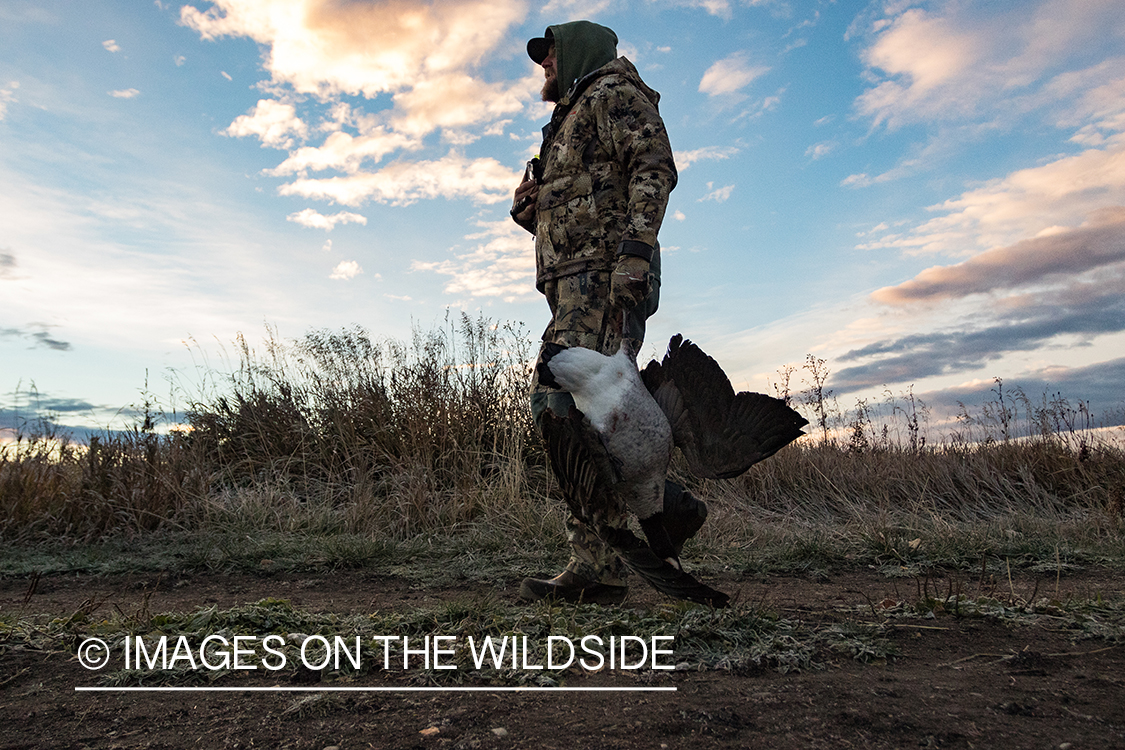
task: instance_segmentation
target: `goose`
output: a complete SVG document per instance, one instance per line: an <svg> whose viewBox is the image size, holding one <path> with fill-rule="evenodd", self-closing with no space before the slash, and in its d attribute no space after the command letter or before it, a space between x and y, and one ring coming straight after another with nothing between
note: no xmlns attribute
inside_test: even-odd
<svg viewBox="0 0 1125 750"><path fill-rule="evenodd" d="M701 478L735 478L800 436L808 422L782 400L761 394L735 391L718 363L679 334L672 337L662 362L651 361L643 371L638 371L635 353L626 339L615 355L605 355L589 349L546 342L537 369L540 383L570 393L575 403L565 416L545 411L542 428L551 463L571 512L592 528L619 553L626 564L659 591L674 597L722 608L730 601L727 595L701 583L685 571L662 519L665 481L674 446L680 448L692 473ZM609 510L636 514L647 543L637 538L628 528L615 528L604 523Z"/></svg>

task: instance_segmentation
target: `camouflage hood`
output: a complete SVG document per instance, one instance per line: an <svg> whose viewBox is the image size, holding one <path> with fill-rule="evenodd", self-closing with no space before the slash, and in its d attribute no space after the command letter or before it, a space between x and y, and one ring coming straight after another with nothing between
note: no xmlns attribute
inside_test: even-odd
<svg viewBox="0 0 1125 750"><path fill-rule="evenodd" d="M576 21L548 27L546 36L553 39L555 45L559 88L560 95L566 95L575 83L617 58L617 36L611 29L589 21Z"/></svg>
<svg viewBox="0 0 1125 750"><path fill-rule="evenodd" d="M659 93L644 83L634 65L624 56L609 61L574 81L553 111L551 120L543 128L544 151L570 111L594 81L607 77L615 77L629 85L648 101L654 111L658 111Z"/></svg>
<svg viewBox="0 0 1125 750"><path fill-rule="evenodd" d="M628 58L620 57L609 62L579 79L575 83L559 103L564 107L574 103L581 95L587 86L595 80L603 76L612 75L620 76L630 84L650 102L654 108L658 106L660 94L645 84L636 68Z"/></svg>

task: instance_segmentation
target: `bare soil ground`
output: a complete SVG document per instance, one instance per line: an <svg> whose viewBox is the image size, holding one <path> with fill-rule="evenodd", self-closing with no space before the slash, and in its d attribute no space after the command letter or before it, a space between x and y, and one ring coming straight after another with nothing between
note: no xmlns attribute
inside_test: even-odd
<svg viewBox="0 0 1125 750"><path fill-rule="evenodd" d="M882 620L881 609L896 601L918 601L923 584L941 596L949 580L888 579L872 569L817 580L782 577L752 580L732 577L711 582L781 616L814 624L855 622L883 628L898 652L892 659L864 664L841 654L822 669L785 673L765 669L746 673L681 670L646 673L643 684L676 687L676 692L270 693L76 693L75 686L97 684L94 675L79 665L72 651L40 651L0 641L0 747L7 748L471 748L630 748L731 747L802 748L1125 748L1125 647L1096 639L1076 640L1073 630L1053 627L1050 616L1017 622L940 613L934 618ZM488 594L486 583L426 591L406 580L353 571L304 577L232 575L69 577L42 578L31 591L28 579L0 580L0 611L26 618L67 617L83 606L106 618L116 611L185 612L204 606L230 607L271 597L287 599L302 610L348 614L424 607ZM961 578L967 594L1114 600L1125 598L1125 580L1108 573L1087 572L1060 578L1019 576L1000 582ZM569 676L566 686L636 686L639 677L602 671ZM270 674L224 677L218 685L272 685ZM638 583L625 607L651 607L660 600ZM514 604L518 583L491 593ZM394 678L371 674L356 684L381 685Z"/></svg>

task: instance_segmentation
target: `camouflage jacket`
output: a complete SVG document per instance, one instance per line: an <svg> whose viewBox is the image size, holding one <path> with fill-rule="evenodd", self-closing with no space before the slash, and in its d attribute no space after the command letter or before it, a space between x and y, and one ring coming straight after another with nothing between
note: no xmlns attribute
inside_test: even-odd
<svg viewBox="0 0 1125 750"><path fill-rule="evenodd" d="M543 292L546 282L586 271L611 271L619 254L637 255L651 259L670 193L676 184L677 174L668 137L657 107L659 94L644 84L632 63L622 56L581 79L557 105L550 124L544 130L544 142L541 152L541 176L534 227L525 227L536 234L537 288Z"/></svg>

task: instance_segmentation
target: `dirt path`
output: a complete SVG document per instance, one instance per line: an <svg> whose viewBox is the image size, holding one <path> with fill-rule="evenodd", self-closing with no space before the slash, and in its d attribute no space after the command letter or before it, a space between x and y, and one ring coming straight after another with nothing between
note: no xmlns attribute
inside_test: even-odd
<svg viewBox="0 0 1125 750"><path fill-rule="evenodd" d="M784 674L769 669L740 674L718 671L581 672L566 679L567 687L676 687L676 692L580 692L118 693L75 692L75 686L96 684L71 653L29 650L0 634L0 747L7 748L397 748L666 748L695 747L836 748L1125 748L1125 647L1097 639L1077 640L1074 631L1053 626L1050 616L1017 622L940 614L934 619L893 620L884 628L898 655L884 662L864 664L843 655L829 659L824 669ZM232 607L270 597L287 599L304 611L355 614L392 609L410 610L487 595L485 585L425 591L404 580L348 571L311 577L201 576L52 577L39 580L31 591L28 580L0 580L0 613L45 621L86 609L92 618L119 613L189 611L204 606ZM721 589L739 592L742 602L814 625L879 622L886 608L960 586L968 596L1119 600L1125 598L1125 582L1108 574L1080 574L1057 580L1016 577L1011 581L887 579L873 571L859 571L816 582L798 578L717 581ZM220 686L309 686L288 675L280 682L260 673L222 678ZM652 607L658 595L637 588L627 607ZM402 686L390 676L366 675L354 686ZM514 603L515 584L493 594Z"/></svg>

